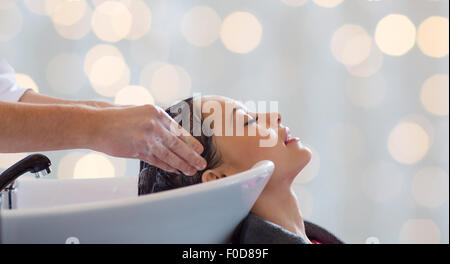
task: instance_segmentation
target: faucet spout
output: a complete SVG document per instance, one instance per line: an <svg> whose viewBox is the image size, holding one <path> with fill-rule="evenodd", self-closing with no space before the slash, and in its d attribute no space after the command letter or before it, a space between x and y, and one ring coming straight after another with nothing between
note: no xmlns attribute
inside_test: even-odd
<svg viewBox="0 0 450 264"><path fill-rule="evenodd" d="M46 174L50 173L50 169L51 163L48 157L44 155L40 154L34 154L26 157L15 164L2 173L0 175L0 192L4 191L4 189L14 182L17 178L24 174L28 172L35 173L37 177L45 176Z"/></svg>

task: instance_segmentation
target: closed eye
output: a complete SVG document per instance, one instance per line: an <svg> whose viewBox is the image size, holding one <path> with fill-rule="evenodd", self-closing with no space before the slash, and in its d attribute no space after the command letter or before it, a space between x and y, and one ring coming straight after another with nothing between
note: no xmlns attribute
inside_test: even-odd
<svg viewBox="0 0 450 264"><path fill-rule="evenodd" d="M248 125L256 122L257 120L258 122L258 114L256 117L249 120L245 123L245 126L249 126Z"/></svg>

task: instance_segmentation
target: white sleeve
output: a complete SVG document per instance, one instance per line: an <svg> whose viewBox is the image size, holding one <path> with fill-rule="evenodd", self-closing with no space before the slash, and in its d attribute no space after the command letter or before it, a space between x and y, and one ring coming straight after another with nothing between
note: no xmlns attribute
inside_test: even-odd
<svg viewBox="0 0 450 264"><path fill-rule="evenodd" d="M14 74L15 74L14 70L4 59L0 58L0 101L18 102L22 96L28 89L21 87L16 81Z"/></svg>

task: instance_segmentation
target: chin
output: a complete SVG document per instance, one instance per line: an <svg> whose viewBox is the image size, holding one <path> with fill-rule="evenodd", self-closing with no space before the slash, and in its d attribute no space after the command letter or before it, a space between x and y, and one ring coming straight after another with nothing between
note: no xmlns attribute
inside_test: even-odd
<svg viewBox="0 0 450 264"><path fill-rule="evenodd" d="M290 168L290 173L288 173L289 177L293 181L298 174L304 169L311 160L312 156L312 153L310 149L306 147L302 146L294 152L296 153L290 157L292 157L291 161L287 164L287 168Z"/></svg>

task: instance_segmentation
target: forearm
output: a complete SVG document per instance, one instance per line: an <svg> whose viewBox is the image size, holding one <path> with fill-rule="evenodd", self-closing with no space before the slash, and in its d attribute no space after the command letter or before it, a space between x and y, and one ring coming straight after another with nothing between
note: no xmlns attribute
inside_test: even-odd
<svg viewBox="0 0 450 264"><path fill-rule="evenodd" d="M47 105L15 103L0 102L0 153L17 152L30 152L84 148L92 148L97 142L97 127L101 118L99 118L100 110L90 107L78 105Z"/></svg>
<svg viewBox="0 0 450 264"><path fill-rule="evenodd" d="M97 101L70 100L68 100L42 95L31 90L29 90L21 97L19 102L23 103L46 104L55 104L78 105L86 105L88 106L101 108L106 107L112 107L116 106L107 102Z"/></svg>

